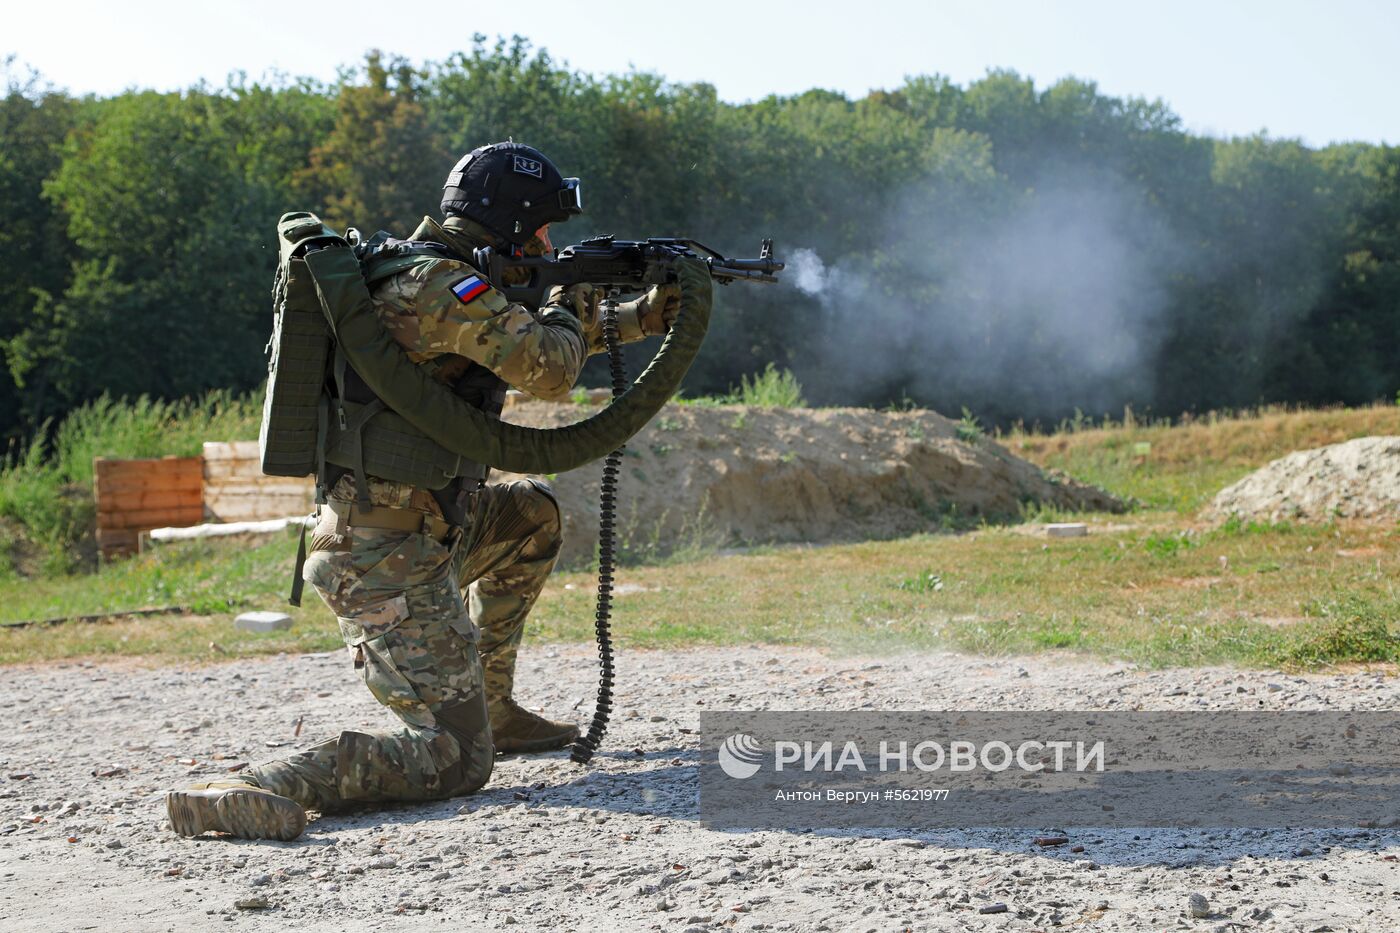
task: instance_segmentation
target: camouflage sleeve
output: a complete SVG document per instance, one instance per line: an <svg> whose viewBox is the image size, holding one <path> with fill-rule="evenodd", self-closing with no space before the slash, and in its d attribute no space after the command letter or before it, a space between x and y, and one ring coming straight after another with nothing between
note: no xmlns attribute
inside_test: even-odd
<svg viewBox="0 0 1400 933"><path fill-rule="evenodd" d="M555 400L566 398L580 373L588 351L581 322L564 308L549 306L539 312L509 302L468 264L449 260L433 260L396 275L376 289L375 296L382 320L416 360L447 354L461 355L489 368L509 385L542 399Z"/></svg>

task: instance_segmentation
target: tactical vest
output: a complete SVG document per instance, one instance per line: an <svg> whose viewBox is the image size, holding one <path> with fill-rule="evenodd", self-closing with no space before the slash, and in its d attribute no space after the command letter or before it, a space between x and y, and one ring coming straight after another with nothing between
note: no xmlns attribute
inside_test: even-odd
<svg viewBox="0 0 1400 933"><path fill-rule="evenodd" d="M356 474L359 499L368 501L366 477L372 476L440 491L459 478L484 482L489 468L443 448L389 408L373 391L363 375L350 366L336 342L334 308L327 308L304 259L309 252L331 246L355 246L335 251L347 268L335 270L342 279L359 275L366 292L390 277L437 258L456 258L445 244L397 240L382 231L367 241L339 237L311 213L285 214L278 226L280 259L273 290L274 330L268 345L269 374L260 435L261 467L270 476L316 476L318 503L324 503L331 484L347 471ZM506 384L487 368L455 357L428 363L459 398L497 418L504 404Z"/></svg>

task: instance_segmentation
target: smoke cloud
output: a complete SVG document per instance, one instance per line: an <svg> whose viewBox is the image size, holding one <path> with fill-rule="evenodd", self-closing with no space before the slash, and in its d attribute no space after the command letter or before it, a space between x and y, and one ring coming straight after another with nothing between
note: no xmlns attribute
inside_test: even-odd
<svg viewBox="0 0 1400 933"><path fill-rule="evenodd" d="M810 395L826 403L852 402L875 395L905 396L952 411L965 404L990 417L1054 418L1078 407L1089 413L1121 412L1123 406L1151 398L1155 355L1161 350L1170 284L1190 258L1167 224L1147 209L1135 192L1108 179L1047 179L999 216L940 225L936 205L922 204L918 192L906 192L895 200L910 207L876 230L883 249L876 261L845 259L829 265L811 248L793 249L786 274L790 287L820 303L824 325L808 364L799 374Z"/></svg>

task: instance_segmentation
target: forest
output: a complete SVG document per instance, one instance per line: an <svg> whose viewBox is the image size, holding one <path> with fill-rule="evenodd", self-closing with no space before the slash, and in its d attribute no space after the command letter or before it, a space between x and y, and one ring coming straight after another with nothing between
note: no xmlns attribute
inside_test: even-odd
<svg viewBox="0 0 1400 933"><path fill-rule="evenodd" d="M687 395L723 392L772 363L794 372L814 405L925 406L955 414L965 408L989 424L1040 423L1133 410L1160 418L1264 404L1357 404L1395 398L1400 386L1400 148L1357 142L1317 148L1263 134L1229 140L1191 134L1165 101L1105 96L1092 81L1066 78L1043 88L1011 71L994 71L964 87L930 72L856 100L822 89L738 104L718 100L713 88L640 71L599 76L575 72L526 41L477 38L469 49L443 61L417 63L374 51L329 84L287 76L164 92L136 89L111 97L73 96L9 59L0 111L0 252L7 268L0 280L0 434L21 441L98 397L179 400L212 391L255 392L264 380L275 223L284 210L313 209L334 225L408 234L424 214L436 212L444 175L465 150L507 137L542 148L566 173L584 179L586 214L553 231L556 246L597 234L693 237L726 253L753 254L768 235L790 267L781 286L725 288L705 350L686 382ZM603 384L603 369L589 370L584 381Z"/></svg>

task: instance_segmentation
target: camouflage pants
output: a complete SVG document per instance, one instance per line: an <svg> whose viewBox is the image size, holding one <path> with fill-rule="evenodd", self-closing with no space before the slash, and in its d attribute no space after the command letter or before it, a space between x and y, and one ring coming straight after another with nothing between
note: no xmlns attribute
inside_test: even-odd
<svg viewBox="0 0 1400 933"><path fill-rule="evenodd" d="M443 543L425 535L355 527L337 529L328 511L319 526L303 573L338 618L341 632L373 696L402 720L403 728L392 732L346 731L293 757L263 764L248 774L257 784L321 812L374 801L438 799L475 792L489 780L494 757L487 708L488 691L498 702L509 697L524 620L548 576L559 550L559 514L544 485L522 481L485 488L475 495L461 539ZM370 494L374 505L409 510L429 507L420 489L374 481ZM353 502L353 480L345 479L332 494L334 501ZM461 587L469 586L470 614ZM488 659L485 676L479 651Z"/></svg>
<svg viewBox="0 0 1400 933"><path fill-rule="evenodd" d="M560 515L552 493L543 482L523 480L485 487L477 496L456 572L472 617L480 632L479 648L484 668L487 701L493 716L499 717L501 704L512 696L517 655L526 619L552 571L562 544Z"/></svg>

